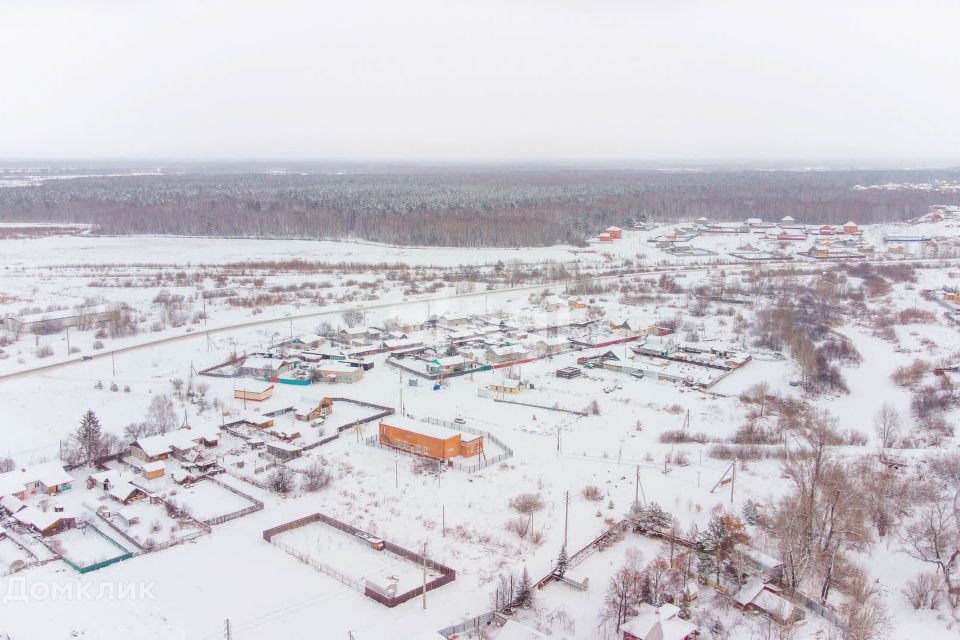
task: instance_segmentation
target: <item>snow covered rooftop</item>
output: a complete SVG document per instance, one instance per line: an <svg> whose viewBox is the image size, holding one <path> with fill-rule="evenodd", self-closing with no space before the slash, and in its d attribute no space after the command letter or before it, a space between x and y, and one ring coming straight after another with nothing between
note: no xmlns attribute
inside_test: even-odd
<svg viewBox="0 0 960 640"><path fill-rule="evenodd" d="M461 436L463 440L468 441L475 438L477 436L468 435L456 430L441 425L437 425L416 420L403 416L394 415L383 419L380 424L382 424L431 437L445 440L455 436Z"/></svg>

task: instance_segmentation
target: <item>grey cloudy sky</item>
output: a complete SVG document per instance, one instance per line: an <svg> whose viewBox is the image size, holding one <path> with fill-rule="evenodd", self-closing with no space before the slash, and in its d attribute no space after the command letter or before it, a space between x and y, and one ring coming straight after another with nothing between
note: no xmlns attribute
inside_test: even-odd
<svg viewBox="0 0 960 640"><path fill-rule="evenodd" d="M0 1L0 157L100 157L390 159L929 158L960 158L960 3L956 0L761 0L472 0L318 0Z"/></svg>

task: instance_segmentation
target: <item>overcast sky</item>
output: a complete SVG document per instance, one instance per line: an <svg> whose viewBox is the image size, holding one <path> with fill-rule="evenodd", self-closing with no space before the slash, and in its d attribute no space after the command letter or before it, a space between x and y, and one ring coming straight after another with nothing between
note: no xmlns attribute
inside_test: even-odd
<svg viewBox="0 0 960 640"><path fill-rule="evenodd" d="M516 160L533 159L959 159L960 151L960 0L760 0L436 0L314 0L0 1L0 158L149 158L446 159Z"/></svg>

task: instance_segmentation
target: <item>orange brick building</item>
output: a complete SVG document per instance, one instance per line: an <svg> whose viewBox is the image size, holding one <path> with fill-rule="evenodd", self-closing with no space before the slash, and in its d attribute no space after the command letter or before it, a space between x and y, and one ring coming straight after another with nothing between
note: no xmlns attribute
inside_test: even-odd
<svg viewBox="0 0 960 640"><path fill-rule="evenodd" d="M460 456L465 457L478 456L483 450L483 437L464 434L458 431L445 427L417 421L401 416L391 416L381 421L379 427L379 440L381 444L419 455L442 460L446 460Z"/></svg>

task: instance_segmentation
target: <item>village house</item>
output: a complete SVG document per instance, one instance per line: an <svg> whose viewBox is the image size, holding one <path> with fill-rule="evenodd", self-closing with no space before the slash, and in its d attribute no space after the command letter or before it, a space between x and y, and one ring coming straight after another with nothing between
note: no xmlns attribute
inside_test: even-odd
<svg viewBox="0 0 960 640"><path fill-rule="evenodd" d="M28 495L43 493L49 495L55 495L72 489L73 478L64 470L62 466L54 462L49 462L13 470L0 475L0 496L14 496L22 500Z"/></svg>
<svg viewBox="0 0 960 640"><path fill-rule="evenodd" d="M285 340L274 346L283 349L298 351L316 348L320 347L324 343L324 339L318 336L312 335L301 335Z"/></svg>
<svg viewBox="0 0 960 640"><path fill-rule="evenodd" d="M667 603L656 608L643 602L638 608L638 615L620 626L622 640L693 640L700 635L699 627L692 622L679 618L680 609L675 605Z"/></svg>
<svg viewBox="0 0 960 640"><path fill-rule="evenodd" d="M495 393L518 394L526 387L520 380L504 379L488 385L488 389Z"/></svg>
<svg viewBox="0 0 960 640"><path fill-rule="evenodd" d="M270 399L273 395L274 389L274 385L269 383L259 383L247 381L242 386L234 390L234 398L240 400L261 402Z"/></svg>
<svg viewBox="0 0 960 640"><path fill-rule="evenodd" d="M326 397L319 399L304 397L294 406L294 416L296 420L310 422L329 415L333 413L333 399Z"/></svg>
<svg viewBox="0 0 960 640"><path fill-rule="evenodd" d="M655 334L659 332L659 328L640 318L625 318L610 323L610 328L620 335L626 337L632 337Z"/></svg>
<svg viewBox="0 0 960 640"><path fill-rule="evenodd" d="M942 298L944 301L949 302L955 304L960 304L960 290L953 290L947 289L943 291Z"/></svg>
<svg viewBox="0 0 960 640"><path fill-rule="evenodd" d="M485 352L485 358L487 362L498 364L524 359L528 356L527 350L520 344L513 344L511 345L503 345L488 348Z"/></svg>
<svg viewBox="0 0 960 640"><path fill-rule="evenodd" d="M560 310L564 305L564 301L559 297L555 295L548 295L541 300L540 305L543 310L549 312L554 312Z"/></svg>
<svg viewBox="0 0 960 640"><path fill-rule="evenodd" d="M833 227L829 225L821 225L818 230L819 235L834 235L835 231Z"/></svg>
<svg viewBox="0 0 960 640"><path fill-rule="evenodd" d="M364 372L364 368L351 366L342 362L336 361L326 361L316 367L313 374L315 381L320 382L340 384L350 384L358 382L363 378Z"/></svg>
<svg viewBox="0 0 960 640"><path fill-rule="evenodd" d="M6 512L7 514L12 515L25 508L26 504L18 497L11 495L5 495L0 498L0 513Z"/></svg>
<svg viewBox="0 0 960 640"><path fill-rule="evenodd" d="M577 296L567 299L568 308L573 309L578 309L587 308L588 304L581 298Z"/></svg>
<svg viewBox="0 0 960 640"><path fill-rule="evenodd" d="M448 460L457 456L468 457L479 455L483 450L483 436L467 435L446 427L413 420L402 416L393 415L383 419L379 426L379 440L381 444L414 454L441 460Z"/></svg>
<svg viewBox="0 0 960 640"><path fill-rule="evenodd" d="M106 491L109 497L123 505L127 505L147 497L147 493L127 480L115 483Z"/></svg>
<svg viewBox="0 0 960 640"><path fill-rule="evenodd" d="M555 336L557 337L550 337L542 338L536 343L535 348L537 354L543 356L552 356L564 352L570 348L569 340L565 337Z"/></svg>
<svg viewBox="0 0 960 640"><path fill-rule="evenodd" d="M242 364L238 367L238 373L242 376L246 376L271 379L276 379L283 373L291 370L294 365L294 361L285 359L257 356L252 356L246 358Z"/></svg>
<svg viewBox="0 0 960 640"><path fill-rule="evenodd" d="M444 313L440 318L440 322L446 326L462 326L468 324L470 320L469 316L465 314L454 312Z"/></svg>
<svg viewBox="0 0 960 640"><path fill-rule="evenodd" d="M527 625L521 623L514 620L508 619L503 624L496 636L496 640L547 640L548 636Z"/></svg>
<svg viewBox="0 0 960 640"><path fill-rule="evenodd" d="M155 462L167 460L172 456L180 460L194 461L200 454L199 447L216 447L219 441L219 428L212 426L205 426L178 430L137 439L128 449L128 453L144 462Z"/></svg>
<svg viewBox="0 0 960 640"><path fill-rule="evenodd" d="M407 350L425 346L422 341L408 338L398 338L396 339L389 339L384 341L383 346L390 351Z"/></svg>
<svg viewBox="0 0 960 640"><path fill-rule="evenodd" d="M466 366L466 359L461 355L453 355L436 358L426 364L427 373L431 375L448 375L464 371Z"/></svg>
<svg viewBox="0 0 960 640"><path fill-rule="evenodd" d="M780 588L759 578L752 578L734 595L733 603L736 608L761 614L782 625L801 620L804 616L803 611L779 595Z"/></svg>
<svg viewBox="0 0 960 640"><path fill-rule="evenodd" d="M844 234L855 234L859 233L859 227L854 221L849 221L843 225L842 229Z"/></svg>
<svg viewBox="0 0 960 640"><path fill-rule="evenodd" d="M337 337L342 341L350 344L361 345L369 344L371 337L368 329L364 327L348 327L340 330ZM378 337L380 332L376 332Z"/></svg>
<svg viewBox="0 0 960 640"><path fill-rule="evenodd" d="M611 240L615 240L622 239L622 229L615 226L611 226L605 229L605 233L608 235Z"/></svg>
<svg viewBox="0 0 960 640"><path fill-rule="evenodd" d="M13 514L14 519L44 537L51 536L76 526L76 517L61 510L43 511L33 506L28 505Z"/></svg>

